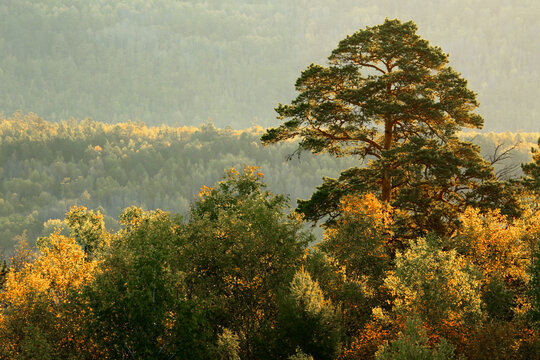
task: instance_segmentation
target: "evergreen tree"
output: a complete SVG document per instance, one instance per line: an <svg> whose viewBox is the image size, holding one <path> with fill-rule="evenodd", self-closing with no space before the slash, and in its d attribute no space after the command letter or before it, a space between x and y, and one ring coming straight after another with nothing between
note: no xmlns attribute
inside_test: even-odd
<svg viewBox="0 0 540 360"><path fill-rule="evenodd" d="M463 128L482 128L483 118L472 111L478 106L475 93L467 88L467 82L448 65L448 56L438 47L433 46L416 34L417 26L413 23L387 19L383 24L361 30L342 40L329 58L329 66L310 65L295 83L300 95L289 105L280 104L276 109L280 119L287 120L279 127L267 130L262 139L263 143L269 144L300 137L299 150L308 150L314 153L328 153L337 157L354 156L363 161L368 160L368 166L344 171L338 180L326 179L309 201L299 201L299 210L310 220L318 220L327 215L336 216L337 203L343 195L352 191L376 191L382 200L410 213L411 219L406 225L414 224L424 232L435 231L447 234L459 211L468 202L477 200L474 191L485 182L495 180L491 166L480 156L478 146L458 140L457 131ZM410 226L403 226L403 232L410 231Z"/></svg>
<svg viewBox="0 0 540 360"><path fill-rule="evenodd" d="M538 140L538 149L531 148L533 155L533 160L531 163L523 164L522 169L526 176L523 180L524 184L530 189L534 191L538 194L540 194L540 137Z"/></svg>

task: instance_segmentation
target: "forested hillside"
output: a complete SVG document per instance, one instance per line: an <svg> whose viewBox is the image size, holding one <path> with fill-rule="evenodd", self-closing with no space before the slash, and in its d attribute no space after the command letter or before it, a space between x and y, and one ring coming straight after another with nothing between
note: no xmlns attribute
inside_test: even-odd
<svg viewBox="0 0 540 360"><path fill-rule="evenodd" d="M540 70L537 61L540 51L538 42L540 6L536 0L513 2L502 0L395 1L391 0L333 0L291 1L287 0L243 1L229 0L187 1L165 0L153 1L5 0L0 3L0 110L9 115L18 110L35 112L51 121L90 117L107 123L139 119L150 125L198 125L211 117L218 127L248 128L254 123L267 127L276 124L274 108L278 102L288 101L294 94L292 84L299 70L312 62L321 63L338 40L360 28L382 22L385 17L414 20L419 26L420 33L450 53L452 66L469 80L472 88L479 93L480 113L486 118L486 131L538 131Z"/></svg>
<svg viewBox="0 0 540 360"><path fill-rule="evenodd" d="M537 67L538 41L531 45L522 39L536 35L538 5L531 0L514 5L505 1L408 1L398 6L391 0L356 5L356 1L155 1L9 0L0 3L0 49L8 54L0 58L0 109L23 109L8 117L0 115L0 359L76 359L363 360L540 360L540 132L507 131L524 126L537 131L538 108ZM448 45L423 18L431 18L459 40L451 52L466 61L473 88L444 49L425 40L415 22L389 18L377 25L358 28L357 22L378 21L379 13L406 15L411 10L439 44ZM347 30L352 21L355 32L341 39L323 64L302 65L293 99L279 84L308 52L315 60L329 40ZM260 115L265 125L272 106L285 97L275 108L280 124L233 129ZM493 122L507 132L487 132ZM481 109L478 97L489 100ZM216 126L205 117L216 115ZM474 19L474 29L463 23Z"/></svg>
<svg viewBox="0 0 540 360"><path fill-rule="evenodd" d="M33 114L16 114L12 117L0 119L0 249L12 250L15 237L26 231L29 240L47 234L61 223L49 219L62 219L71 206L78 205L101 210L109 226L116 227L118 215L125 207L135 205L148 209L160 209L184 214L202 185L215 183L221 177L224 169L246 165L259 165L272 192L289 194L294 207L298 198L307 199L325 176L336 177L342 169L360 165L360 161L353 158L333 158L327 155L314 156L307 152L287 159L295 150L295 143L291 142L272 147L262 147L259 141L263 128L253 128L241 131L216 128L211 124L194 127L152 127L139 123L106 124L88 119L80 121L48 122ZM501 150L517 145L508 158L496 165L499 170L531 161L530 150L540 135L536 133L508 133L497 134L463 133L461 137L481 145L485 157L493 156L496 145L503 145ZM509 175L516 177L522 173L517 165Z"/></svg>
<svg viewBox="0 0 540 360"><path fill-rule="evenodd" d="M0 120L0 177L1 181L0 210L0 244L4 250L12 247L12 238L26 230L30 240L42 234L44 221L62 218L72 205L82 205L95 209L99 208L106 216L108 223L114 226L115 219L126 206L136 205L148 209L156 209L184 213L203 185L213 183L220 179L224 169L258 164L265 173L271 189L291 195L292 199L308 197L324 176L337 176L339 168L346 168L355 162L351 159L336 160L326 156L315 157L309 154L286 161L287 156L294 152L293 143L270 149L261 147L259 139L263 129L256 128L240 131L229 129L217 129L211 124L194 127L149 127L141 123L124 123L112 125L90 120L50 123L32 114L24 116L17 114L13 117ZM47 231L53 230L57 223L49 222Z"/></svg>

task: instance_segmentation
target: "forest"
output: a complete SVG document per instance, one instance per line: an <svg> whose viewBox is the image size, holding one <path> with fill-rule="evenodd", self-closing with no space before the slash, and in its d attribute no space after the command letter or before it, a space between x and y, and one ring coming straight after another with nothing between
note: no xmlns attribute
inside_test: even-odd
<svg viewBox="0 0 540 360"><path fill-rule="evenodd" d="M323 65L313 63L300 72L292 99L276 105L278 125L235 130L231 126L219 128L210 121L198 126L147 125L139 121L112 121L44 119L33 113L18 112L0 119L0 242L7 255L0 264L0 359L192 359L377 360L540 359L540 133L486 133L478 98L463 75L451 66L448 54L422 37L415 22L386 18L381 24L360 29L340 40ZM49 1L32 9L63 11L62 5L87 6L75 0L68 2ZM117 14L134 14L119 4ZM36 3L22 1L20 10ZM111 5L104 0L94 9ZM322 236L313 234L318 225Z"/></svg>
<svg viewBox="0 0 540 360"><path fill-rule="evenodd" d="M39 114L50 121L91 118L108 123L139 119L149 125L197 126L211 118L218 127L248 128L255 124L265 127L277 125L272 109L276 103L287 101L294 96L293 84L299 71L312 62L323 62L334 43L361 26L378 24L389 18L413 19L419 26L421 34L451 53L453 64L479 93L480 113L489 121L484 128L489 131L538 131L540 72L537 67L540 6L537 0L508 1L504 0L410 0L406 1L384 0L173 0L1 0L0 11L0 109L8 116L19 110Z"/></svg>
<svg viewBox="0 0 540 360"><path fill-rule="evenodd" d="M259 168L230 169L214 187L202 187L186 218L159 210L146 211L134 206L126 208L120 216L120 230L107 229L102 213L79 206L72 207L64 219L70 232L62 236L60 229L38 239L37 252L20 241L8 267L1 271L0 355L10 359L73 359L124 359L373 359L472 359L538 359L538 327L540 316L540 251L537 242L540 232L540 211L537 200L540 181L540 156L528 168L523 184L536 190L523 199L520 217L505 216L498 209L485 211L469 207L459 217L454 234L450 238L432 234L407 241L406 251L390 253L388 245L405 234L398 234L403 214L370 194L345 196L339 204L340 219L326 227L324 240L313 247L313 236L304 229L302 217L291 212L285 197L268 192Z"/></svg>
<svg viewBox="0 0 540 360"><path fill-rule="evenodd" d="M295 151L296 142L290 141L267 149L260 144L263 128L257 127L243 130L219 129L210 123L196 127L145 126L142 122L107 124L89 119L49 122L33 114L16 113L10 118L0 118L0 254L9 255L21 237L33 244L36 238L48 235L57 228L66 228L63 218L72 206L77 205L100 211L108 227L115 230L119 228L118 216L126 207L135 205L147 210L157 208L174 213L186 213L201 187L219 181L225 169L257 165L265 175L265 181L273 192L287 195L296 208L296 200L309 198L323 177L337 177L341 170L359 165L359 160L345 157L337 158L324 154L315 156L308 152L291 156ZM510 149L509 155L495 164L496 171L509 178L517 178L522 175L520 164L532 161L530 149L535 146L540 133L493 133L465 132L459 136L480 146L484 157L495 160L497 146L500 154Z"/></svg>

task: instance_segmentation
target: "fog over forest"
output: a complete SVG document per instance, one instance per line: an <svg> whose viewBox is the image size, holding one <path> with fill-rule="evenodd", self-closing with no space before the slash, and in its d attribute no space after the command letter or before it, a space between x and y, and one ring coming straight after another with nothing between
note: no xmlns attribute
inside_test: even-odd
<svg viewBox="0 0 540 360"><path fill-rule="evenodd" d="M114 122L139 119L150 125L198 125L211 119L217 127L247 128L255 124L265 127L278 125L273 108L280 102L289 102L294 96L294 81L310 62L323 64L339 40L361 28L382 23L386 17L417 22L421 36L450 54L450 64L469 81L469 87L477 92L481 106L478 111L485 119L484 131L539 131L540 66L538 62L540 52L539 31L540 2L533 0L510 1L506 0L411 0L407 1L375 0L271 0L145 1L21 0L2 0L0 6L0 111L9 116L16 111L33 112L52 122L66 119L91 117L98 121Z"/></svg>

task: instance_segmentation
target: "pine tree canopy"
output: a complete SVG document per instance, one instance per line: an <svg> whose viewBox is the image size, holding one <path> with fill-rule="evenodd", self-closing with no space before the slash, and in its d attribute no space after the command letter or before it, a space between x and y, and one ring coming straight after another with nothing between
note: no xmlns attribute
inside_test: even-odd
<svg viewBox="0 0 540 360"><path fill-rule="evenodd" d="M299 137L299 151L306 150L316 153L328 153L337 157L356 156L362 164L367 160L367 166L345 170L339 179L326 179L309 201L299 201L299 211L304 213L307 219L316 220L328 215L335 216L336 205L343 194L352 191L373 191L379 194L381 200L408 211L430 230L445 231L455 212L468 202L480 200L474 190L495 179L491 165L480 156L478 147L457 138L457 131L466 128L482 128L483 118L473 111L478 107L475 93L467 88L467 81L448 65L448 56L438 47L432 46L417 34L417 26L413 23L387 19L384 24L360 30L342 40L330 56L328 66L310 65L295 83L299 95L288 105L281 104L275 109L284 123L278 127L269 129L261 138L265 145Z"/></svg>

